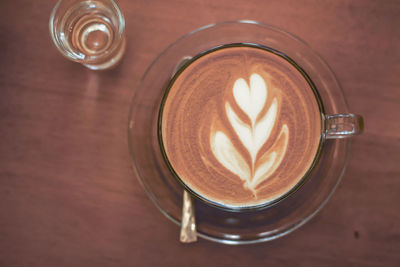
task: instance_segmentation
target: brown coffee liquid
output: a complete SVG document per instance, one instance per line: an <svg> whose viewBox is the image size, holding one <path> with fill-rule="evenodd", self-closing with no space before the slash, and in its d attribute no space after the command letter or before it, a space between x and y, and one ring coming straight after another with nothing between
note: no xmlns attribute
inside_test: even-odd
<svg viewBox="0 0 400 267"><path fill-rule="evenodd" d="M315 93L309 82L297 67L284 57L266 49L247 45L233 45L210 51L196 58L179 73L171 84L165 96L160 119L161 126L160 141L168 162L173 171L192 192L218 205L230 208L243 208L266 204L281 198L296 187L302 180L310 169L315 159L319 148L321 132L321 112Z"/></svg>

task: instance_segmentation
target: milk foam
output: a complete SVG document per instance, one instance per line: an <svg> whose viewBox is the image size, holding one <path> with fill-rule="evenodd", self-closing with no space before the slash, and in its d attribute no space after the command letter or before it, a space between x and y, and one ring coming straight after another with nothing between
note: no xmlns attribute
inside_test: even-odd
<svg viewBox="0 0 400 267"><path fill-rule="evenodd" d="M272 131L276 124L278 109L278 103L277 98L274 98L267 112L261 117L260 112L264 109L267 102L268 90L267 86L263 78L258 73L253 73L250 77L250 87L243 78L237 79L234 84L232 92L236 103L249 118L250 123L243 122L232 108L227 100L225 104L226 115L235 132L235 136L230 136L222 131L211 132L210 137L210 145L215 157L223 166L236 175L245 182L244 186L252 191L256 195L256 186L269 178L278 167L287 149L289 130L286 124L283 125L279 137L275 139L273 144L269 150L258 156L260 150L269 138ZM246 162L230 140L230 138L238 138L247 150L251 158L251 162L250 167ZM283 135L283 145L278 146L277 142ZM257 161L258 166L254 166Z"/></svg>

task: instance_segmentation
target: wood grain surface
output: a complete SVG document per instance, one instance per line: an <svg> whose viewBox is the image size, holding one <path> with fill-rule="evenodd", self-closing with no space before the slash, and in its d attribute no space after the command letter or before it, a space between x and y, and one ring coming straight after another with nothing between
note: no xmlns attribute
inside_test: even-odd
<svg viewBox="0 0 400 267"><path fill-rule="evenodd" d="M273 0L269 1L209 0L186 1L182 0L120 0L119 4L126 18L127 52L123 61L116 69L105 72L94 72L63 58L54 47L48 34L48 20L55 1L1 0L0 8L0 266L400 266L400 38L400 1L377 1L368 0L310 1ZM306 41L326 59L342 83L351 111L363 115L366 123L365 134L354 139L351 159L343 180L333 197L321 212L307 224L288 236L269 243L234 247L202 240L189 246L179 243L179 228L164 217L149 200L131 170L127 139L127 124L130 101L139 80L150 63L166 46L185 33L210 23L238 19L251 19L271 24L293 33Z"/></svg>

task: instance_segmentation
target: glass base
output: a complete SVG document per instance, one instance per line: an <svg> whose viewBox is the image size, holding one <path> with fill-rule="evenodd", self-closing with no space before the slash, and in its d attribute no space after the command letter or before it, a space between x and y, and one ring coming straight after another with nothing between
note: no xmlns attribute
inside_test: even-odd
<svg viewBox="0 0 400 267"><path fill-rule="evenodd" d="M125 37L122 41L120 49L116 53L113 57L105 62L104 62L97 64L88 64L82 63L84 66L92 70L104 70L111 69L117 66L120 62L125 52L126 46L126 44Z"/></svg>

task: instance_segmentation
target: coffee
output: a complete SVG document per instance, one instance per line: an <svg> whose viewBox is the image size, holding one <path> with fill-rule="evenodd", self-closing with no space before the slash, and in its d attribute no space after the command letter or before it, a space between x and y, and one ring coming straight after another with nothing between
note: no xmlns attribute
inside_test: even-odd
<svg viewBox="0 0 400 267"><path fill-rule="evenodd" d="M240 44L221 47L206 52L193 59L176 74L165 95L160 115L160 142L167 161L173 172L189 189L200 197L221 206L232 208L245 208L274 202L295 189L303 180L316 160L320 144L321 128L321 109L311 82L298 66L288 58L278 52L257 46Z"/></svg>

